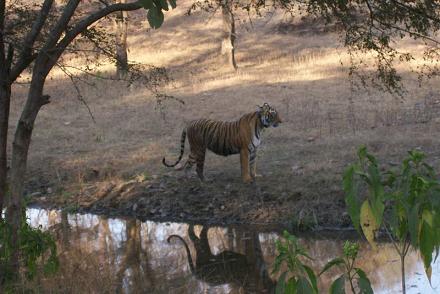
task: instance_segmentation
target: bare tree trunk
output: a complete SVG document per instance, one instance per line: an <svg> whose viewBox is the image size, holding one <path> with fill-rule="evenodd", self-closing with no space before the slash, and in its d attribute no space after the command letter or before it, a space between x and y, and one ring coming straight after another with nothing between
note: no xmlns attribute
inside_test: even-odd
<svg viewBox="0 0 440 294"><path fill-rule="evenodd" d="M3 209L7 191L7 144L8 126L10 106L11 86L7 81L7 73L2 69L0 69L0 134L0 219L2 218L1 213Z"/></svg>
<svg viewBox="0 0 440 294"><path fill-rule="evenodd" d="M0 8L0 220L1 218L7 191L7 141L10 106L11 88L10 72L13 56L13 48L10 44L6 53L3 33L2 33L4 25L5 2L2 1Z"/></svg>
<svg viewBox="0 0 440 294"><path fill-rule="evenodd" d="M221 9L222 9L223 27L224 30L222 44L221 53L226 56L228 64L232 66L236 71L237 65L235 59L235 42L236 38L235 23L234 15L232 9L233 9L232 4L232 0L222 0Z"/></svg>
<svg viewBox="0 0 440 294"><path fill-rule="evenodd" d="M115 20L116 32L116 57L117 77L121 78L125 77L128 71L127 43L128 14L127 11L117 11ZM114 2L125 4L128 0L117 0Z"/></svg>
<svg viewBox="0 0 440 294"><path fill-rule="evenodd" d="M10 187L11 197L6 214L7 221L11 227L12 235L11 240L14 250L9 264L11 272L17 274L19 269L19 231L21 227L22 215L22 199L28 152L31 140L32 132L37 115L41 107L49 102L49 96L42 94L45 80L48 72L44 67L36 65L34 68L32 80L27 100L22 113L15 133L12 152L11 173L11 183Z"/></svg>

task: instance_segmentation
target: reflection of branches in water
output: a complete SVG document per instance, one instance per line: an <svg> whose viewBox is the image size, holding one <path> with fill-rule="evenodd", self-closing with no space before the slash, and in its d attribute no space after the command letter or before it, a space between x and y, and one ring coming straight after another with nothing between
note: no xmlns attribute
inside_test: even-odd
<svg viewBox="0 0 440 294"><path fill-rule="evenodd" d="M135 293L144 289L154 288L155 282L153 275L149 275L152 271L149 265L146 252L142 249L141 228L141 222L135 219L131 219L126 222L126 240L124 246L124 255L119 265L119 268L117 274L118 287L117 292L120 293L124 287L124 279L127 275L128 285L130 292Z"/></svg>

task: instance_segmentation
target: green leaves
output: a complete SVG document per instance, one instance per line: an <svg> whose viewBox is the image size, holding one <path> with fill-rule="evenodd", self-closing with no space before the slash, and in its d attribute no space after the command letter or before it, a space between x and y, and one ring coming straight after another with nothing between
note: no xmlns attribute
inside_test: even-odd
<svg viewBox="0 0 440 294"><path fill-rule="evenodd" d="M440 247L440 217L438 213L440 209L440 183L433 168L425 160L425 155L417 150L408 151L408 157L404 159L399 171L388 170L382 171L373 155L369 154L365 147L361 146L358 152L359 161L348 167L344 175L343 181L346 198L347 208L354 226L359 232L359 226L370 244L375 245L374 236L376 231L383 227L389 234L390 239L403 261L410 246L419 251L422 257L427 277L430 278L431 270L432 256L435 250L437 258ZM365 278L363 272L358 271L359 285L365 293L370 293L371 287ZM386 204L390 211L384 220L384 213ZM360 195L360 191L368 190L368 193ZM359 208L360 198L364 200Z"/></svg>
<svg viewBox="0 0 440 294"><path fill-rule="evenodd" d="M308 294L314 294L318 293L317 280L316 276L312 269L303 263L300 258L304 258L311 259L305 250L298 242L297 238L286 231L283 231L283 237L284 241L280 239L275 242L278 253L275 259L273 269L273 273L279 272L282 264L287 264L288 272L283 272L277 282L276 293L289 294L301 293ZM286 281L286 277L289 271L292 276Z"/></svg>
<svg viewBox="0 0 440 294"><path fill-rule="evenodd" d="M343 257L339 257L332 260L327 263L319 275L320 275L327 271L331 268L335 266L344 267L344 273L335 280L332 284L330 288L330 293L345 293L345 283L347 279L350 284L352 290L355 291L353 280L357 280L357 284L359 292L354 292L357 293L373 294L370 282L366 275L364 271L359 268L354 267L355 261L357 257L359 249L359 245L356 243L352 243L347 240L344 244L344 253Z"/></svg>
<svg viewBox="0 0 440 294"><path fill-rule="evenodd" d="M364 271L358 268L355 268L356 273L358 276L358 285L360 292L360 294L373 294L373 290L372 289L371 284Z"/></svg>
<svg viewBox="0 0 440 294"><path fill-rule="evenodd" d="M340 277L333 282L330 288L329 293L332 294L345 294L345 277L346 276L342 275Z"/></svg>
<svg viewBox="0 0 440 294"><path fill-rule="evenodd" d="M356 165L352 165L344 172L343 179L344 190L346 194L345 200L347 207L348 212L351 218L353 224L356 230L360 233L360 206L361 208L360 202L357 196L358 191L357 187L357 183L354 178L355 173L358 169Z"/></svg>
<svg viewBox="0 0 440 294"><path fill-rule="evenodd" d="M345 263L344 259L339 257L330 261L325 265L323 269L319 274L319 276L323 274L323 273L327 271L334 266L340 265L344 265Z"/></svg>
<svg viewBox="0 0 440 294"><path fill-rule="evenodd" d="M147 19L151 27L155 29L159 28L163 23L164 21L164 15L162 10L167 11L169 10L168 2L173 9L176 8L176 1L174 0L169 0L167 3L167 0L139 0L139 2L142 6L144 9L148 10L147 15Z"/></svg>
<svg viewBox="0 0 440 294"><path fill-rule="evenodd" d="M34 278L38 271L40 265L41 265L45 274L50 274L54 273L58 270L59 264L57 254L56 243L50 234L41 230L41 228L34 228L29 225L23 217L21 228L19 232L20 262L23 265L25 277L30 280ZM8 268L4 265L8 264L11 257L12 250L11 245L11 238L10 225L3 220L0 220L0 266L3 268ZM6 284L11 276L11 273L4 272Z"/></svg>
<svg viewBox="0 0 440 294"><path fill-rule="evenodd" d="M162 24L164 20L164 15L161 10L160 8L154 7L150 9L149 9L147 13L147 18L149 23L151 27L155 29L159 28Z"/></svg>
<svg viewBox="0 0 440 294"><path fill-rule="evenodd" d="M373 211L368 201L369 200L365 200L361 207L360 216L360 221L362 230L367 240L373 248L373 249L377 249L377 247L375 241L375 234L378 229L379 229L379 225L376 221Z"/></svg>
<svg viewBox="0 0 440 294"><path fill-rule="evenodd" d="M139 0L139 2L142 6L143 8L147 10L152 8L154 5L152 0Z"/></svg>

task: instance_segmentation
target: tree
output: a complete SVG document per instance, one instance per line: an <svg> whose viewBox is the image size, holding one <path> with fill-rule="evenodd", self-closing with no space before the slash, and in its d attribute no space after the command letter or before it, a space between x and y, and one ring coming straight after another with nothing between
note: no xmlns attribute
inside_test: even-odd
<svg viewBox="0 0 440 294"><path fill-rule="evenodd" d="M150 24L154 29L160 27L164 19L163 10L169 10L167 1L140 0L135 2L110 4L104 0L97 1L98 6L95 10L85 13L80 13L80 0L70 0L63 6L55 7L54 0L45 0L41 6L22 15L18 15L16 21L30 21L31 26L17 26L12 19L6 22L7 5L5 0L0 0L0 104L1 108L0 121L0 209L2 209L6 193L6 176L7 172L6 161L7 132L9 124L9 107L11 95L11 86L26 69L30 69L32 73L27 98L20 117L13 140L9 187L10 191L10 199L6 214L6 219L12 230L11 242L13 250L8 267L9 271L18 275L19 265L19 231L22 219L22 199L28 152L35 120L41 107L50 102L50 97L44 94L44 86L47 76L66 50L79 35L85 33L91 25L110 14L120 11L130 11L143 8L147 10L147 18ZM9 41L7 33L9 28L31 28L22 34L23 38L18 42ZM169 0L170 7L174 8L177 3L173 0Z"/></svg>
<svg viewBox="0 0 440 294"><path fill-rule="evenodd" d="M320 18L324 17L328 23L340 22L342 28L341 33L343 42L350 55L350 65L349 76L358 78L363 86L372 85L395 94L403 94L403 88L401 76L395 67L398 62L409 62L415 59L414 54L399 47L396 41L406 38L418 40L425 46L422 53L425 63L414 68L421 78L436 76L440 73L440 68L437 64L440 60L440 43L436 38L440 28L440 0L419 0L409 1L393 0L389 1L371 0L294 0L254 1L210 0L196 0L189 10L201 9L205 11L214 12L225 3L234 3L229 6L233 16L237 10L242 10L249 15L262 15L265 11L277 9L290 13L294 16L307 14ZM364 53L371 53L374 63L374 69L366 69L369 63L364 60L369 57Z"/></svg>
<svg viewBox="0 0 440 294"><path fill-rule="evenodd" d="M228 64L237 70L237 66L235 58L235 45L236 35L235 24L235 20L233 12L233 6L232 4L233 0L222 0L220 4L222 13L223 25L224 32L223 33L223 37L221 49L221 53L226 56Z"/></svg>
<svg viewBox="0 0 440 294"><path fill-rule="evenodd" d="M221 10L223 26L221 46L221 55L225 57L226 63L236 70L237 66L235 58L235 43L236 37L235 18L234 14L235 10L239 7L237 1L231 0L196 0L193 4L188 11L189 16L193 11L200 10L214 14L220 9Z"/></svg>
<svg viewBox="0 0 440 294"><path fill-rule="evenodd" d="M117 11L115 19L116 41L116 62L117 76L122 79L127 73L128 69L127 42L128 17L127 11ZM127 0L116 0L115 3L127 3Z"/></svg>

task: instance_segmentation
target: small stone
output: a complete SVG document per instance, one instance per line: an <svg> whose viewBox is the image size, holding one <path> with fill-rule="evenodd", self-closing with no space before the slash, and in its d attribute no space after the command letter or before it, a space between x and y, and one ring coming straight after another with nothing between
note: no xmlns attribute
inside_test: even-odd
<svg viewBox="0 0 440 294"><path fill-rule="evenodd" d="M221 205L220 209L223 210L225 209L225 206L223 205Z"/></svg>
<svg viewBox="0 0 440 294"><path fill-rule="evenodd" d="M151 178L155 180L158 179L159 176L157 175L152 175Z"/></svg>
<svg viewBox="0 0 440 294"><path fill-rule="evenodd" d="M137 203L136 203L132 206L132 210L135 212L136 211L138 207Z"/></svg>
<svg viewBox="0 0 440 294"><path fill-rule="evenodd" d="M312 142L316 140L316 137L311 137L313 136L307 138L308 143L309 142Z"/></svg>
<svg viewBox="0 0 440 294"><path fill-rule="evenodd" d="M52 188L50 187L47 188L47 193L50 194L53 192Z"/></svg>
<svg viewBox="0 0 440 294"><path fill-rule="evenodd" d="M29 195L31 197L39 197L43 194L40 192L34 192Z"/></svg>

